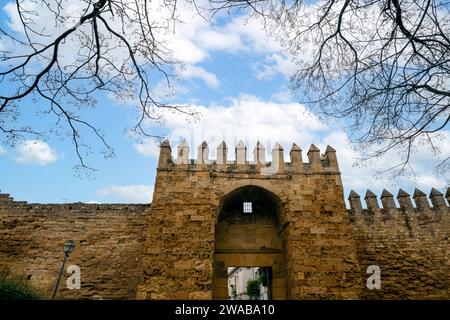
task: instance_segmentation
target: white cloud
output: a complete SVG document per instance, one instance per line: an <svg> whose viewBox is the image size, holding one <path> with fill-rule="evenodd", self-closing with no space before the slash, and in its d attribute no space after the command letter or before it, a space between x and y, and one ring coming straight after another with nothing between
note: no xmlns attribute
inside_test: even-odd
<svg viewBox="0 0 450 320"><path fill-rule="evenodd" d="M16 152L15 161L22 164L35 164L45 166L54 162L58 160L58 156L56 154L47 143L39 140L25 140L16 147Z"/></svg>
<svg viewBox="0 0 450 320"><path fill-rule="evenodd" d="M117 185L113 185L97 190L96 193L101 196L112 196L127 201L131 201L139 203L150 203L152 200L154 187L146 185L127 185L123 186Z"/></svg>
<svg viewBox="0 0 450 320"><path fill-rule="evenodd" d="M1 146L0 147L0 155L3 155L7 153L6 149Z"/></svg>
<svg viewBox="0 0 450 320"><path fill-rule="evenodd" d="M256 97L248 95L243 95L235 99L231 99L228 106L214 105L207 107L198 105L191 108L201 114L200 119L194 123L187 123L184 115L173 113L165 113L163 126L169 133L168 137L173 145L179 142L181 138L186 138L191 146L191 156L196 156L196 148L204 139L208 142L212 157L215 157L215 149L222 140L226 141L229 148L229 157L234 157L234 146L241 139L247 144L251 158L253 154L252 150L258 139L265 145L269 154L273 145L277 142L284 144L286 154L288 154L291 145L294 141L301 144L306 145L318 140L320 132L325 130L326 126L319 121L317 117L307 111L303 105L296 103L279 103L271 101L264 101ZM155 140L148 139L134 145L137 152L142 155L157 158L159 154L159 149Z"/></svg>
<svg viewBox="0 0 450 320"><path fill-rule="evenodd" d="M175 37L170 40L170 47L176 60L189 64L193 64L198 63L204 60L208 55L206 51L197 46L194 42L187 38L184 39L180 37Z"/></svg>
<svg viewBox="0 0 450 320"><path fill-rule="evenodd" d="M241 47L237 47L236 50L247 50L251 52L260 54L263 53L271 53L279 51L282 49L279 39L274 36L269 35L264 28L264 21L255 16L250 18L243 16L232 19L224 28L226 32L224 34L234 34L239 35L242 45Z"/></svg>
<svg viewBox="0 0 450 320"><path fill-rule="evenodd" d="M220 84L215 74L198 65L211 57L212 51L219 51L234 54L245 52L254 55L269 54L269 65L265 73L276 72L286 72L285 62L278 56L270 58L272 53L280 51L281 47L278 39L268 36L263 27L263 22L255 17L248 18L243 16L227 16L228 21L221 25L216 24L216 19L205 19L198 14L196 7L189 3L183 3L177 4L177 20L181 21L173 27L166 25L173 13L168 5L163 5L160 0L149 3L150 17L150 21L161 28L155 28L155 36L158 42L163 44L169 51L168 57L164 56L168 61L172 57L186 65L186 69L179 74L181 78L201 78L210 88L217 88ZM53 21L53 14L48 8L37 2L28 3L24 4L25 8L31 12L35 11L40 13L37 17L33 17L36 25L45 27L45 33L56 35L75 24L79 14L86 5L83 1L77 1L63 5L62 15L69 17L66 24L56 26L48 21ZM63 64L70 65L73 54L80 51L78 40L71 38L61 46L60 51ZM15 3L10 2L2 8L10 18L7 22L11 29L23 34L22 24L15 8ZM137 41L133 26L124 29L125 36L132 44ZM111 51L111 61L120 61L127 52L118 49ZM120 20L105 16L112 27L121 32ZM14 48L9 48L18 53L29 50L29 47ZM47 41L47 39L32 34L34 41ZM83 31L88 33L89 26L82 25ZM99 32L104 32L103 27ZM160 88L155 88L155 93Z"/></svg>
<svg viewBox="0 0 450 320"><path fill-rule="evenodd" d="M186 79L191 78L199 78L203 80L209 87L214 88L218 88L220 84L220 82L216 76L215 74L206 71L204 68L195 66L188 65L182 70L180 75L181 77Z"/></svg>
<svg viewBox="0 0 450 320"><path fill-rule="evenodd" d="M204 29L196 38L198 44L203 48L209 50L215 50L228 52L232 52L242 50L244 46L241 40L241 36L237 33L231 33L226 30L218 30Z"/></svg>
<svg viewBox="0 0 450 320"><path fill-rule="evenodd" d="M23 19L32 21L32 27L41 32L30 32L29 30L27 34L33 43L49 43L49 39L51 39L72 27L77 23L87 4L80 0L70 2L57 4L49 2L49 8L43 2L37 1L25 1L20 4L24 15ZM9 19L5 21L9 28L18 34L24 36L25 34L23 25L15 2L11 1L2 8ZM73 55L80 50L80 44L71 37L68 40L61 43L59 47L59 60L60 64L73 64ZM8 49L16 54L30 53L30 47L25 45L20 45L16 42L10 42ZM63 19L56 24L54 11L58 11ZM42 53L42 56L47 56L52 54L52 50L48 50ZM34 59L33 62L41 61L45 61L45 59ZM84 25L79 29L85 29ZM31 68L34 66L27 66Z"/></svg>
<svg viewBox="0 0 450 320"><path fill-rule="evenodd" d="M228 160L234 159L234 147L241 138L247 146L248 159L253 161L253 149L258 139L266 146L266 159L270 161L271 157L271 149L277 141L285 148L285 161L289 161L289 152L293 141L303 149L303 160L307 162L307 152L311 143L316 144L323 152L328 144L336 149L346 197L351 189L355 189L363 197L366 190L370 189L379 195L385 187L395 194L402 188L412 193L415 187L421 188L428 193L432 187L443 189L446 185L446 180L450 179L450 173L445 176L438 176L433 171L433 166L439 162L438 158L450 157L450 132L444 131L442 140L435 140L435 146L440 148L441 153L437 157L429 150L420 145L411 160L411 165L416 175L399 177L394 180L387 174L383 175L376 175L376 171L382 171L401 161L401 154L395 151L375 161L369 166L356 165L356 160L361 157L351 144L348 135L334 123L323 123L314 115L310 113L303 105L296 103L265 101L251 95L242 95L237 98L231 99L228 105L212 105L208 107L197 105L192 108L201 113L200 121L192 124L187 123L182 115L169 113L165 115L164 129L169 132L167 137L171 142L174 159L176 155L176 146L182 138L186 138L190 146L191 159L197 158L197 148L205 139L209 146L211 159L215 159L216 148L222 140L226 141L228 148ZM134 146L137 152L145 156L150 156L157 159L159 155L159 149L155 140L145 140L140 144Z"/></svg>
<svg viewBox="0 0 450 320"><path fill-rule="evenodd" d="M441 148L441 155L437 156L425 147L421 147L411 156L410 165L413 170L415 175L411 174L397 177L394 180L389 173L385 174L377 174L377 172L383 171L402 161L404 155L395 150L391 151L383 157L378 158L364 166L356 164L356 159L361 157L358 153L352 146L347 135L342 131L337 131L324 137L318 145L323 151L328 143L337 150L337 155L346 196L353 188L363 199L367 188L380 196L383 189L388 189L395 197L400 187L412 195L416 187L428 194L433 187L443 190L450 180L450 171L446 176L438 175L433 171L433 167L439 163L439 158L445 158L450 156L450 151L448 147L448 140L435 140L435 146ZM442 134L450 138L450 132L445 130Z"/></svg>
<svg viewBox="0 0 450 320"><path fill-rule="evenodd" d="M290 102L291 97L282 91L273 95L274 101L264 101L255 97L244 95L230 100L229 105L193 106L196 110L202 113L202 118L195 125L186 123L185 115L169 114L165 115L165 126L170 133L169 137L175 152L174 144L182 137L186 137L191 147L191 157L196 157L197 146L205 139L210 146L211 156L215 158L215 148L223 139L227 142L229 149L229 158L234 158L234 146L241 138L247 145L250 160L254 146L259 139L266 146L267 158L270 159L270 149L276 141L284 146L287 161L290 145L295 142L305 149L312 143L318 144L323 151L328 143L336 149L346 192L353 188L361 193L368 187L379 193L382 188L392 186L412 189L413 184L427 191L432 187L444 186L449 176L436 176L432 171L432 164L436 162L435 156L422 148L416 153L411 162L416 174L416 178L400 178L395 181L382 177L378 179L373 178L373 170L386 168L399 159L399 155L393 154L377 160L373 168L353 166L358 154L351 148L348 137L343 131L333 126L324 124L315 116L307 112L304 106ZM186 23L176 25L175 33L169 32L158 34L161 42L167 43L175 58L187 64L180 76L186 78L201 78L209 87L216 88L221 84L214 74L198 65L211 58L210 52L219 51L235 54L243 52L255 55L255 61L262 56L266 57L266 63L258 65L256 76L260 79L269 79L278 74L289 77L295 69L292 57L280 54L281 48L279 40L267 35L260 21L254 18L236 17L220 26L215 25L199 17L192 6L180 5L177 12L179 19ZM43 165L56 161L57 157L47 144L39 141L30 144L30 141L18 147L16 161L23 163L35 163ZM151 188L144 186L112 186L98 190L105 194L126 198L139 193L139 188ZM140 155L158 158L159 149L155 140L145 139L140 143L133 146ZM294 59L300 63L311 58L315 44L311 41L302 45L302 49ZM19 31L21 25L16 13L14 3L10 1L5 10L12 19L11 29ZM441 157L450 156L450 136L447 131L443 140L436 143L441 149ZM160 6L157 0L150 3L156 19L163 20L171 13L154 10ZM48 15L42 15L37 2L27 4L40 13L39 21L52 21ZM371 32L379 30L370 18L370 28L363 28ZM162 82L159 82L154 92L162 92ZM65 47L68 52L77 44L76 40L72 45ZM334 132L327 135L327 130ZM317 18L311 14L310 19ZM306 150L304 156L306 162Z"/></svg>
<svg viewBox="0 0 450 320"><path fill-rule="evenodd" d="M286 86L281 86L279 91L271 95L272 99L273 99L276 101L285 103L290 102L292 102L294 97L292 91Z"/></svg>
<svg viewBox="0 0 450 320"><path fill-rule="evenodd" d="M285 149L286 162L290 160L288 156L292 143L294 142L307 149L311 143L319 143L321 140L320 136L327 130L327 126L322 123L302 105L297 103L280 103L272 101L264 101L254 96L248 95L242 95L230 100L227 105L212 105L208 107L197 105L192 108L201 114L199 121L191 124L187 123L184 116L176 113L168 113L164 115L164 129L169 132L168 138L171 142L174 159L176 155L176 146L182 138L186 138L190 146L192 159L197 156L197 148L203 140L207 140L210 150L210 158L216 158L215 149L221 141L225 140L228 146L228 157L231 161L234 157L234 147L241 138L247 145L249 159L253 159L253 149L259 139L266 146L266 159L271 160L271 149L276 142L280 142ZM133 146L139 154L157 159L159 155L159 147L155 139L145 139L140 143Z"/></svg>
<svg viewBox="0 0 450 320"><path fill-rule="evenodd" d="M267 64L259 64L255 65L256 78L259 80L270 80L278 74L282 74L284 77L288 78L292 76L298 68L294 62L293 62L289 56L282 54L274 53L266 57Z"/></svg>
<svg viewBox="0 0 450 320"><path fill-rule="evenodd" d="M158 158L159 154L159 146L156 140L151 138L145 138L139 143L134 144L133 147L137 152L138 153L144 156L148 157L152 157L156 159Z"/></svg>
<svg viewBox="0 0 450 320"><path fill-rule="evenodd" d="M210 51L220 51L229 53L250 52L253 54L271 53L281 50L281 46L278 39L269 36L264 29L262 20L255 17L248 18L243 16L239 16L232 18L222 26L215 25L214 19L210 20L206 20L199 16L194 6L188 6L182 5L177 7L178 18L186 23L181 23L176 26L175 32L167 35L167 40L168 46L173 52L175 58L182 62L189 64L195 64L201 62L210 57Z"/></svg>

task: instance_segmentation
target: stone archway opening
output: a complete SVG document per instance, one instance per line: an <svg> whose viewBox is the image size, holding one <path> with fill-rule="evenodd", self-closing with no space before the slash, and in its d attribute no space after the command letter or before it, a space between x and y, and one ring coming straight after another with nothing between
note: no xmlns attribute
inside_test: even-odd
<svg viewBox="0 0 450 320"><path fill-rule="evenodd" d="M273 193L263 188L255 186L245 186L234 190L225 196L219 206L215 231L214 273L213 286L213 299L226 299L230 298L229 272L230 268L252 268L256 270L270 270L270 291L267 295L272 299L286 299L285 237L284 231L280 222L282 207L280 199Z"/></svg>

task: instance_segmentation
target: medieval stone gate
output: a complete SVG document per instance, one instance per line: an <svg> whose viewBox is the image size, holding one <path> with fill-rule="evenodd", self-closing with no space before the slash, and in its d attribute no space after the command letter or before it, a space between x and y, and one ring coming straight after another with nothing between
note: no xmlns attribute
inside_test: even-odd
<svg viewBox="0 0 450 320"><path fill-rule="evenodd" d="M259 143L255 146L253 163L248 160L246 146L241 142L234 148L235 160L227 160L227 146L221 143L217 149L217 160L208 160L209 148L204 142L199 148L197 160L189 160L189 147L185 142L178 146L176 159L172 159L172 149L167 141L161 147L152 204L89 204L83 203L41 204L15 200L7 194L0 194L0 273L26 281L44 292L51 293L60 266L61 248L67 239L73 239L76 247L68 262L81 268L81 289L72 291L61 285L59 297L73 299L227 299L227 268L242 266L268 267L272 272L272 299L333 299L348 298L373 299L450 299L450 187L445 195L433 188L429 194L430 204L425 193L416 189L412 197L401 188L397 195L398 205L392 194L385 189L381 195L381 206L375 194L368 189L365 196L366 209L362 205L360 196L352 190L349 195L350 209L345 208L342 183L334 149L327 147L323 156L313 144L307 153L308 162L303 163L301 149L294 144L290 151L290 162L285 162L282 147L277 144L272 148L272 162L265 162L265 148ZM367 268L376 264L381 270L381 288L373 291L366 287Z"/></svg>
<svg viewBox="0 0 450 320"><path fill-rule="evenodd" d="M252 185L238 188L231 192L222 200L222 204L218 211L218 220L216 224L214 258L213 298L222 299L228 299L228 267L266 267L271 268L271 298L276 299L286 299L286 269L284 255L285 238L284 231L280 222L283 213L282 204L277 196L263 188ZM243 210L244 202L248 208Z"/></svg>
<svg viewBox="0 0 450 320"><path fill-rule="evenodd" d="M197 160L189 160L189 146L184 142L178 146L177 158L173 160L170 144L166 141L161 146L159 162L151 211L149 215L142 266L142 278L137 290L137 297L146 299L224 299L228 298L227 283L227 268L231 266L253 266L270 267L272 271L272 295L273 299L326 298L356 298L360 287L359 270L350 221L345 208L341 179L334 148L328 147L322 157L318 148L312 145L307 154L308 163L303 163L300 148L294 144L290 151L291 162L285 162L282 147L277 143L272 150L272 162L265 162L265 148L259 142L254 149L254 162L248 161L246 146L241 142L235 147L235 161L227 160L227 146L222 142L217 149L217 161L208 160L209 149L205 142L199 146ZM251 205L251 212L243 212L243 202Z"/></svg>

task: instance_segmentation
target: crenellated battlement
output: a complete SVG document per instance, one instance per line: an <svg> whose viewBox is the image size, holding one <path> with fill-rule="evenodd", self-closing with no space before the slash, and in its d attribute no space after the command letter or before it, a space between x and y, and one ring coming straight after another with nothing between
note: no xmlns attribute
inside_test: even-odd
<svg viewBox="0 0 450 320"><path fill-rule="evenodd" d="M18 201L14 200L14 198L9 195L11 194L1 193L0 194L0 205L23 205L28 203L25 201Z"/></svg>
<svg viewBox="0 0 450 320"><path fill-rule="evenodd" d="M431 206L428 201L427 196L424 192L416 188L412 197L402 189L400 189L396 197L400 205L399 207L396 206L393 195L388 190L384 189L380 197L382 206L380 208L376 195L371 190L367 190L364 199L368 210L387 209L413 209L417 211L422 211L427 209L438 210L448 210L450 207L446 202L443 194L433 187L428 197L431 202ZM356 213L363 211L360 196L353 190L351 190L348 198L351 210ZM450 186L446 192L445 197L450 204ZM413 199L415 204L414 208L412 200Z"/></svg>
<svg viewBox="0 0 450 320"><path fill-rule="evenodd" d="M382 278L382 290L372 290L364 289L363 297L370 299L448 299L450 295L449 269L450 226L450 188L447 189L445 196L433 187L428 195L416 188L412 196L400 188L394 200L394 195L387 190L383 190L379 197L369 190L365 193L364 198L367 209L363 208L361 198L353 189L349 195L350 210L348 210L352 228L359 262L361 266L377 265L381 270ZM447 204L444 197L449 201Z"/></svg>
<svg viewBox="0 0 450 320"><path fill-rule="evenodd" d="M360 195L351 189L348 199L350 206L349 214L352 222L355 224L366 225L380 224L392 222L397 222L401 224L406 224L410 230L412 224L417 223L417 225L440 221L450 216L450 206L447 204L450 203L450 188L448 188L445 197L448 203L444 200L444 195L433 187L428 197L424 192L416 188L412 197L401 188L397 194L397 199L399 206L396 205L393 194L384 188L380 196L381 206L379 204L378 199L376 194L369 190L365 194L364 198L367 209L363 209ZM431 206L429 200L431 201Z"/></svg>
<svg viewBox="0 0 450 320"><path fill-rule="evenodd" d="M312 144L303 160L301 148L294 143L286 157L282 146L278 142L271 147L271 162L261 141L254 146L252 162L245 142L241 141L232 147L223 142L216 147L216 159L211 159L208 144L203 141L196 150L198 156L191 160L189 144L184 140L176 148L174 156L169 141L162 142L151 204L93 204L79 203L45 204L16 201L8 194L0 192L0 271L29 280L32 285L50 293L54 285L55 263L61 256L61 246L68 238L76 241L76 248L69 261L82 268L83 287L79 290L60 289L59 295L64 298L99 299L227 299L228 266L266 266L272 268L271 293L273 299L450 299L449 263L450 259L450 188L444 194L433 188L428 195L416 188L412 196L400 188L396 196L386 190L378 195L368 189L363 198L352 190L349 195L350 210L345 209L344 192L335 150L328 145L323 154ZM367 267L376 265L381 269L381 289L372 290L367 287ZM250 203L251 212L244 212Z"/></svg>
<svg viewBox="0 0 450 320"><path fill-rule="evenodd" d="M224 140L217 146L216 153L216 159L209 159L209 147L205 140L197 147L197 159L190 159L190 147L185 139L177 147L176 158L172 158L172 147L167 139L160 146L160 154L158 166L158 170L175 170L173 169L207 171L243 171L263 174L302 173L339 173L339 168L336 156L336 150L328 146L323 154L320 154L320 150L313 143L310 147L307 153L307 158L308 162L303 162L302 150L297 144L293 143L289 152L290 162L285 162L284 155L284 148L277 142L271 151L272 161L266 161L266 149L262 143L258 141L253 150L253 161L250 161L248 155L248 148L242 140L234 147L235 159L229 160L229 150L227 145Z"/></svg>
<svg viewBox="0 0 450 320"><path fill-rule="evenodd" d="M6 202L10 202L14 201L14 198L9 195L11 194L4 193L0 193L0 203Z"/></svg>

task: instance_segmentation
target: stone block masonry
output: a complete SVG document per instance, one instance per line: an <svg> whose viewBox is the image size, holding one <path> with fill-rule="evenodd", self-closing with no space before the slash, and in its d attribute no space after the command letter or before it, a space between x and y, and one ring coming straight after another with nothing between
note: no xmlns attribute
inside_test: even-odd
<svg viewBox="0 0 450 320"><path fill-rule="evenodd" d="M450 211L445 202L443 194L433 188L430 193L431 207L426 194L416 188L413 196L415 207L408 193L401 189L396 196L400 206L395 205L394 197L389 191L383 190L381 197L382 206L380 206L376 195L368 190L365 196L367 209L363 209L361 203L359 195L353 191L350 192L349 201L351 208L349 214L351 218L359 263L361 266L378 265L381 271L381 290L369 290L364 286L361 297L368 299L450 299ZM450 197L450 187L446 192L447 201Z"/></svg>
<svg viewBox="0 0 450 320"><path fill-rule="evenodd" d="M293 143L289 154L290 162L285 161L283 146L275 144L272 151L272 162L266 161L266 148L258 142L253 152L254 161L249 161L247 147L242 141L233 147L235 154L234 160L228 160L228 146L223 142L217 148L217 160L209 159L209 146L204 142L198 148L197 159L190 159L189 145L184 140L177 148L177 157L173 158L171 145L166 141L161 145L153 198L151 205L121 204L31 204L15 201L6 194L0 194L0 271L24 279L50 294L63 256L62 246L67 239L75 239L76 247L68 262L80 266L82 275L80 290L69 290L62 284L59 297L71 299L227 299L227 267L267 267L271 269L271 294L274 299L450 299L450 208L450 190L444 195L433 188L429 196L417 189L412 197L401 189L396 198L385 189L379 198L369 190L365 195L365 209L358 194L352 191L349 197L350 209L346 209L336 151L328 146L323 154L312 144L304 161L300 147ZM377 265L381 272L381 289L370 290L366 287L367 267ZM243 202L251 203L252 212L243 212Z"/></svg>
<svg viewBox="0 0 450 320"><path fill-rule="evenodd" d="M141 270L141 263L144 239L144 232L149 205L123 204L86 204L82 203L64 204L31 204L15 201L6 194L0 194L0 272L16 278L27 280L42 291L46 297L50 297L63 257L62 247L66 240L71 239L75 241L75 249L69 258L66 267L73 264L81 268L81 290L70 290L66 288L66 276L63 277L58 292L58 298L77 299L135 299L136 289Z"/></svg>
<svg viewBox="0 0 450 320"><path fill-rule="evenodd" d="M228 160L228 148L223 141L217 148L217 160L209 160L209 148L205 141L199 145L197 159L189 159L189 146L183 141L177 148L177 159L172 159L172 147L166 140L161 147L151 213L149 217L144 256L142 262L142 278L137 291L137 297L141 299L227 299L226 270L232 266L260 266L271 267L273 271L273 299L333 299L358 298L362 289L355 244L352 235L352 227L344 205L342 185L335 150L329 146L322 157L318 148L312 144L307 154L309 162L303 163L301 149L294 143L290 152L291 162L284 162L284 151L281 145L275 143L272 153L272 162L265 162L265 148L259 141L254 151L255 161L251 163L247 158L247 147L241 140L235 148L235 160ZM242 217L242 201L251 199L255 207L266 199L271 200L256 211L251 222ZM268 225L267 215L273 217Z"/></svg>

